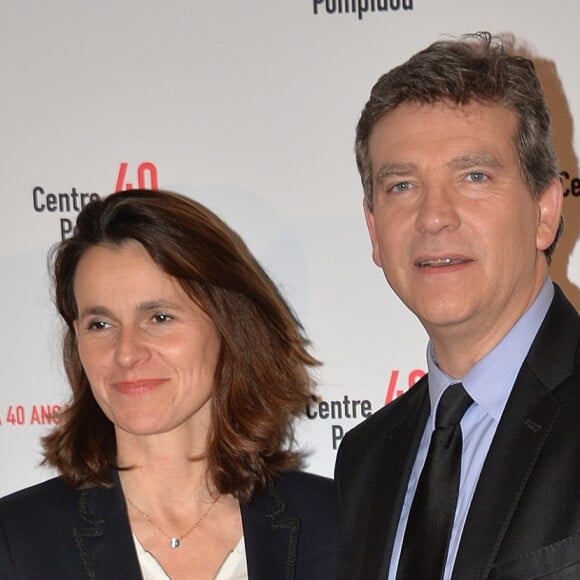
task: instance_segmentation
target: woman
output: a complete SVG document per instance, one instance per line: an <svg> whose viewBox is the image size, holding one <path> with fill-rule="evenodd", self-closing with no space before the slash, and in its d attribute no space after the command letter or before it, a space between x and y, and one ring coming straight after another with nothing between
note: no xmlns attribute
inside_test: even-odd
<svg viewBox="0 0 580 580"><path fill-rule="evenodd" d="M60 417L59 426L44 439L45 461L57 468L61 476L0 500L0 578L70 578L272 580L287 578L314 580L334 578L335 496L331 480L295 471L301 456L291 449L293 420L314 397L309 368L318 363L307 351L301 327L277 289L237 235L209 210L188 198L166 192L133 190L90 203L79 215L73 237L59 244L53 257L56 306L65 323L64 364L72 389L72 399Z"/></svg>

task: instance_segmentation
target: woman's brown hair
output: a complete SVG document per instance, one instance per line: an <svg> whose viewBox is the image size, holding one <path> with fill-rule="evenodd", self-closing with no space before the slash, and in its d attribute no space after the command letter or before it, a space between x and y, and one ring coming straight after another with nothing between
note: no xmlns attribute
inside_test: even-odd
<svg viewBox="0 0 580 580"><path fill-rule="evenodd" d="M309 354L302 326L274 284L237 234L206 207L184 196L163 191L134 190L112 194L105 199L91 202L79 214L72 237L61 242L53 251L53 277L56 306L66 325L63 347L64 366L72 389L71 400L61 413L59 426L44 439L45 461L56 467L65 481L74 487L109 484L111 469L125 468L117 465L114 427L96 403L78 354L74 325L78 315L73 285L78 262L88 249L97 245L121 245L128 241L140 242L163 271L176 279L187 293L212 319L221 337L221 348L215 376L215 391L212 401L212 423L206 457L210 482L221 493L230 493L246 501L278 473L299 466L301 455L293 449L293 421L313 399L314 383L309 370L319 363Z"/></svg>

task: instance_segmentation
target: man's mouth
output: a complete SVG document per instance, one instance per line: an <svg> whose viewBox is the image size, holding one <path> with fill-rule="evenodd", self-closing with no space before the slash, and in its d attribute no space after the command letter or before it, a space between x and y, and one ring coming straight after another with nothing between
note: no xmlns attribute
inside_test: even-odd
<svg viewBox="0 0 580 580"><path fill-rule="evenodd" d="M421 268L426 267L443 267L467 262L468 260L457 258L447 257L443 257L444 258L423 259L416 262L416 265Z"/></svg>

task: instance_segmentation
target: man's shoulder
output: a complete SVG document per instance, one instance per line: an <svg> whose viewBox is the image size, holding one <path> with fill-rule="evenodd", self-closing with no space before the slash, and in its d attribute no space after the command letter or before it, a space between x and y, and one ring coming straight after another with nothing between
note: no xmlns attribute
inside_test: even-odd
<svg viewBox="0 0 580 580"><path fill-rule="evenodd" d="M530 349L526 361L543 383L553 388L572 377L578 378L580 374L580 317L577 311L558 286L554 285L555 292L554 298Z"/></svg>
<svg viewBox="0 0 580 580"><path fill-rule="evenodd" d="M382 434L393 429L408 417L409 413L418 411L428 398L428 376L424 375L416 384L403 394L374 413L369 417L349 431L345 436L342 445L348 444L352 441L365 440L372 440L380 433Z"/></svg>
<svg viewBox="0 0 580 580"><path fill-rule="evenodd" d="M414 437L418 429L421 429L428 414L429 406L427 376L425 376L404 394L378 411L346 434L341 443L335 465L335 477L337 481L342 481L346 478L351 479L352 470L368 473L372 472L379 463L380 457L384 458L395 440L394 448L398 448L401 442L400 438Z"/></svg>
<svg viewBox="0 0 580 580"><path fill-rule="evenodd" d="M567 336L568 334L577 340L580 333L580 316L575 306L557 284L554 284L554 296L542 325L540 328L540 332L544 329L559 334L563 331Z"/></svg>

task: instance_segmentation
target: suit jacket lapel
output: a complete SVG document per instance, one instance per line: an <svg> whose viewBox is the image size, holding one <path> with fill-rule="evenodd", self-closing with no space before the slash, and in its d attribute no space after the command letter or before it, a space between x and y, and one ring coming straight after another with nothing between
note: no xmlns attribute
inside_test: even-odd
<svg viewBox="0 0 580 580"><path fill-rule="evenodd" d="M496 557L502 541L541 450L552 429L560 411L560 405L533 376L528 369L522 369L499 425L482 470L474 495L463 532L454 569L453 578L460 579L474 577L474 570L478 571L475 577L486 578Z"/></svg>
<svg viewBox="0 0 580 580"><path fill-rule="evenodd" d="M382 449L372 454L375 471L366 481L373 482L369 488L370 496L367 500L369 522L364 547L361 578L386 578L390 562L393 544L406 491L408 481L429 413L430 408L426 376L412 388L413 392L405 399L401 399L390 409L391 415L389 420L395 425L378 444Z"/></svg>
<svg viewBox="0 0 580 580"><path fill-rule="evenodd" d="M486 459L475 492L463 532L452 577L458 579L488 576L536 461L557 420L562 407L551 391L572 373L574 354L578 341L578 316L556 287L555 298L517 378Z"/></svg>
<svg viewBox="0 0 580 580"><path fill-rule="evenodd" d="M249 580L290 579L294 577L300 524L299 520L290 511L283 497L273 484L265 490L255 496L251 502L241 505L241 510Z"/></svg>
<svg viewBox="0 0 580 580"><path fill-rule="evenodd" d="M116 472L112 476L114 483L111 488L91 488L78 491L77 514L73 532L76 546L79 551L87 577L91 579L123 578L129 580L138 580L142 578L119 481Z"/></svg>

